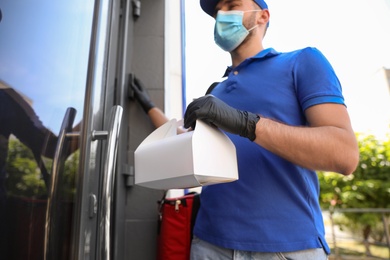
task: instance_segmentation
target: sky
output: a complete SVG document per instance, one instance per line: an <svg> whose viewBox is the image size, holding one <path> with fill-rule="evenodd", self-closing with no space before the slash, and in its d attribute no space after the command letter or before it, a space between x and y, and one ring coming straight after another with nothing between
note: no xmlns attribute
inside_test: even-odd
<svg viewBox="0 0 390 260"><path fill-rule="evenodd" d="M75 122L79 121L82 115L86 77L93 5L93 1L87 1L81 2L77 0L48 1L42 0L31 1L14 0L0 2L0 7L2 11L2 20L0 24L0 78L32 101L32 107L45 126L58 133L67 107L75 107L77 111Z"/></svg>
<svg viewBox="0 0 390 260"><path fill-rule="evenodd" d="M382 68L390 68L390 0L267 0L270 13L270 26L264 41L264 48L271 47L281 52L285 52L303 48L309 46L318 48L327 58L333 66L342 85L345 100L355 132L361 132L373 134L379 137L383 137L389 132L390 116L390 94L385 84L385 80ZM201 96L212 82L220 80L227 66L231 64L230 55L216 46L213 39L214 19L205 14L201 9L197 0L185 1L186 9L186 65L187 103L194 98Z"/></svg>

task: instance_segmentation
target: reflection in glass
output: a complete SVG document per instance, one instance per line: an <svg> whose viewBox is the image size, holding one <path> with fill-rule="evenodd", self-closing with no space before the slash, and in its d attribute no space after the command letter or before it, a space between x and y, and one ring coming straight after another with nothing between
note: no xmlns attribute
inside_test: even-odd
<svg viewBox="0 0 390 260"><path fill-rule="evenodd" d="M79 130L83 108L93 7L93 1L62 0L58 1L30 1L15 0L3 1L0 5L0 172L0 259L43 259L43 253L46 211L52 163L57 143L59 129L67 107L76 107L77 113L75 131ZM73 140L67 153L58 194L57 216L60 227L58 237L53 238L61 246L56 259L68 259L70 253L74 198L76 190L75 181L78 169L79 152L77 140Z"/></svg>

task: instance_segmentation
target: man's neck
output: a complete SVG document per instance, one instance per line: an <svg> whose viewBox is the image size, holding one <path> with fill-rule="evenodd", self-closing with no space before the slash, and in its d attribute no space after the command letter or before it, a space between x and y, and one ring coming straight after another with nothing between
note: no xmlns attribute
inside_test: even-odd
<svg viewBox="0 0 390 260"><path fill-rule="evenodd" d="M257 54L263 50L264 48L261 42L247 41L249 42L244 43L241 45L236 49L229 54L231 54L232 66L234 68L236 67L246 59L251 57Z"/></svg>

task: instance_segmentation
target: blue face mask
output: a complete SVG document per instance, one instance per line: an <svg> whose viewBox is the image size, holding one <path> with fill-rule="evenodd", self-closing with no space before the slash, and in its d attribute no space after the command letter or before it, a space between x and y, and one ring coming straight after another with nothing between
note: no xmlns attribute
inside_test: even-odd
<svg viewBox="0 0 390 260"><path fill-rule="evenodd" d="M247 30L243 24L243 17L245 12L261 11L262 10L240 11L233 11L218 11L214 31L214 39L217 45L221 47L225 51L229 52L237 48L245 39L249 34L250 31L254 29L257 25Z"/></svg>

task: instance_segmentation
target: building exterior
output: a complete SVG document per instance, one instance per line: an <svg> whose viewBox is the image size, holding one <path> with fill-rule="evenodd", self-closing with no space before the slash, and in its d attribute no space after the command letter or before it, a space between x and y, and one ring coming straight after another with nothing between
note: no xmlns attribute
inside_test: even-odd
<svg viewBox="0 0 390 260"><path fill-rule="evenodd" d="M80 1L76 0L51 2L39 0L34 2L18 1L4 1L0 3L0 34L2 38L0 49L0 81L0 98L5 97L3 90L11 88L31 100L27 105L32 113L15 115L14 110L4 106L5 101L0 103L0 259L155 259L158 221L157 201L161 199L165 191L148 189L134 185L134 151L146 136L155 129L140 106L131 96L129 85L131 74L142 80L155 104L166 110L168 117L181 117L182 107L181 1L136 0L130 1L112 0ZM32 114L41 124L31 119Z"/></svg>

